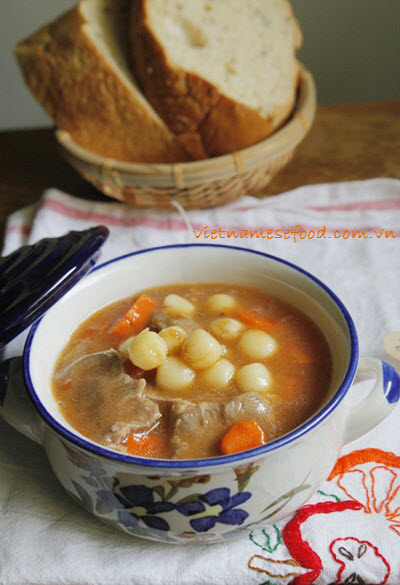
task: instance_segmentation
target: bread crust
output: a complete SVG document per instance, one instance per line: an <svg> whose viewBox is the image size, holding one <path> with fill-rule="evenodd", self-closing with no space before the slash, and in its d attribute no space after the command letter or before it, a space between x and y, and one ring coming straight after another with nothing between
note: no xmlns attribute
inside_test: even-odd
<svg viewBox="0 0 400 585"><path fill-rule="evenodd" d="M254 144L266 138L287 119L294 106L298 72L294 81L293 98L289 103L279 106L273 116L263 117L257 110L231 99L220 92L216 86L199 76L170 63L162 47L150 26L146 9L146 0L132 0L130 35L130 47L131 66L144 94L175 135L187 153L195 159L203 159L234 152Z"/></svg>
<svg viewBox="0 0 400 585"><path fill-rule="evenodd" d="M15 54L25 80L33 95L41 104L57 126L69 132L74 140L83 147L99 155L124 161L147 162L177 162L187 160L187 156L165 124L151 108L146 108L134 94L140 90L130 86L122 79L105 58L85 31L86 21L79 5L17 44Z"/></svg>

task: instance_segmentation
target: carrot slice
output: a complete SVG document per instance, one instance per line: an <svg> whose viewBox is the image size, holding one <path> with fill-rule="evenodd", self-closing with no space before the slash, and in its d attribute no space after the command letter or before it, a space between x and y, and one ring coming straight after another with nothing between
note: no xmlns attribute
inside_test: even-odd
<svg viewBox="0 0 400 585"><path fill-rule="evenodd" d="M131 434L126 443L127 453L134 455L152 457L168 457L169 453L169 444L167 439L163 437L155 435L137 435Z"/></svg>
<svg viewBox="0 0 400 585"><path fill-rule="evenodd" d="M232 426L228 432L224 436L221 441L220 448L223 454L231 454L255 448L264 444L265 444L265 439L263 431L256 421L251 420L238 423Z"/></svg>
<svg viewBox="0 0 400 585"><path fill-rule="evenodd" d="M279 323L275 321L271 321L260 317L252 313L242 309L238 309L236 312L236 316L245 324L254 328L266 331L267 332L276 329L279 325Z"/></svg>
<svg viewBox="0 0 400 585"><path fill-rule="evenodd" d="M117 324L111 332L122 337L126 337L130 335L136 334L143 330L148 323L157 305L156 301L145 294L141 294L124 316Z"/></svg>

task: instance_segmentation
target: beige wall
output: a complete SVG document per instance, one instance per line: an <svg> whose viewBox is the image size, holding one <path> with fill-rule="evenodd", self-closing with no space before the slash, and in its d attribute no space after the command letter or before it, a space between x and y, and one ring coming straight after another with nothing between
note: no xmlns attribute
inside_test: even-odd
<svg viewBox="0 0 400 585"><path fill-rule="evenodd" d="M349 101L368 101L392 99L400 99L400 0L291 0L304 33L304 46L299 56L314 74L317 82L320 103L337 103ZM43 23L74 4L75 0L0 0L0 70L1 74L0 95L0 128L32 127L48 124L49 120L32 98L23 84L12 55L13 47L16 40L28 34Z"/></svg>
<svg viewBox="0 0 400 585"><path fill-rule="evenodd" d="M316 78L320 103L339 103L349 101L371 101L400 99L400 0L292 0L294 11L301 24L304 36L303 47L299 57L313 73Z"/></svg>

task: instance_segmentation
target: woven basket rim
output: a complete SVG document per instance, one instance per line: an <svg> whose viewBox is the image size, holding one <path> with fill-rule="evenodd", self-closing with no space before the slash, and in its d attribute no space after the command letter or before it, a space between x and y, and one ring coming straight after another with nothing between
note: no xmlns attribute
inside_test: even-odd
<svg viewBox="0 0 400 585"><path fill-rule="evenodd" d="M164 180L174 187L185 184L187 178L190 182L212 181L216 175L227 177L253 169L280 156L289 149L294 149L301 141L310 129L314 119L316 108L316 86L312 75L302 64L300 69L298 98L290 119L279 129L266 139L256 144L236 152L204 160L176 163L141 163L122 161L102 156L92 152L77 144L66 130L56 129L55 135L61 149L67 156L91 167L98 167L101 171L110 170L149 178L156 175L160 178L164 175Z"/></svg>

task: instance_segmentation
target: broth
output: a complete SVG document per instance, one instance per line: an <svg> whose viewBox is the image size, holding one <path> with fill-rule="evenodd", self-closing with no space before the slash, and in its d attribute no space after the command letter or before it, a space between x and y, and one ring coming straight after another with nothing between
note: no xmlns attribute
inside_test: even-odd
<svg viewBox="0 0 400 585"><path fill-rule="evenodd" d="M151 328L144 333L131 328L128 322L120 323L139 295L116 302L98 311L83 322L72 335L57 362L53 378L53 392L65 420L83 435L100 444L123 452L151 457L192 459L222 455L239 441L238 450L258 446L250 440L257 425L263 444L290 431L304 422L320 408L326 399L331 375L331 359L328 344L318 327L299 310L260 290L241 286L212 283L163 285L143 291L156 305L155 311L141 329ZM233 442L226 439L227 447L220 442L232 427ZM240 427L240 423L250 421L254 427ZM140 334L148 354L143 353L143 343L138 341ZM153 368L151 359L160 364ZM178 341L170 341L175 333Z"/></svg>

